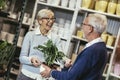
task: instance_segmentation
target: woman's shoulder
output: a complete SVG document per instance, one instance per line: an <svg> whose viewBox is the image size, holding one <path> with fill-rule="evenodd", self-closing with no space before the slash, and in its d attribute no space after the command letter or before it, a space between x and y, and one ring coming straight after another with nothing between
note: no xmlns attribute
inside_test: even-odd
<svg viewBox="0 0 120 80"><path fill-rule="evenodd" d="M29 31L28 30L27 35L34 35L35 33L35 31Z"/></svg>
<svg viewBox="0 0 120 80"><path fill-rule="evenodd" d="M35 33L35 31L28 31L25 36L25 37L29 39L33 37Z"/></svg>

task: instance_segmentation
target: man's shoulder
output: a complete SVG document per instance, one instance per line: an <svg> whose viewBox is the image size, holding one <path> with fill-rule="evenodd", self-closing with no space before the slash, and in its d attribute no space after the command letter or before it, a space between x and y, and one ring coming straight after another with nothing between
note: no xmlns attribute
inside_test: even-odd
<svg viewBox="0 0 120 80"><path fill-rule="evenodd" d="M99 52L103 51L107 49L105 44L103 43L105 42L99 42L97 43L96 43L86 48L88 49L85 49L85 53L87 50L87 54L88 52L91 53L92 53L96 51Z"/></svg>

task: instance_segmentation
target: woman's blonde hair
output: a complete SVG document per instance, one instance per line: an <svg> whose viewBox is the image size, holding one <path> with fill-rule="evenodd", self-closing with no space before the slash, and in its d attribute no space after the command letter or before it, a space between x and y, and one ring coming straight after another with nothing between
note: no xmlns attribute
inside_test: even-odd
<svg viewBox="0 0 120 80"><path fill-rule="evenodd" d="M54 14L52 10L48 9L43 9L39 11L38 10L37 19L40 19L44 17L49 17L47 16L52 15L54 18Z"/></svg>

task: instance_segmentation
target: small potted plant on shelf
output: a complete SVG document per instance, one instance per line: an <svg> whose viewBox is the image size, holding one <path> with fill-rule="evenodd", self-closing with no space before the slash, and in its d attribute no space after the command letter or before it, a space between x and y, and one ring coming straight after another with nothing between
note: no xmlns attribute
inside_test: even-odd
<svg viewBox="0 0 120 80"><path fill-rule="evenodd" d="M64 53L58 50L58 49L54 43L53 44L52 40L48 40L45 44L44 42L44 45L39 45L36 47L35 48L35 49L39 49L38 50L43 52L44 54L45 60L45 64L51 67L52 68L56 68L53 66L58 65L54 63L59 61L59 63L61 59L62 61L63 57L65 57Z"/></svg>
<svg viewBox="0 0 120 80"><path fill-rule="evenodd" d="M13 45L8 43L7 41L1 41L0 44L0 74L4 73L7 68L7 66L9 62L12 55L11 53L13 49Z"/></svg>

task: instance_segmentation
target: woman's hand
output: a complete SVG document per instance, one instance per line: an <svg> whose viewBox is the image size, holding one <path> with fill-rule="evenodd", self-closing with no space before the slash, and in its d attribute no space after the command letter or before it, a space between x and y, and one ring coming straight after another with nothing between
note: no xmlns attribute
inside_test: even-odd
<svg viewBox="0 0 120 80"><path fill-rule="evenodd" d="M40 60L36 57L32 57L31 59L31 63L36 67L37 67L41 64Z"/></svg>

